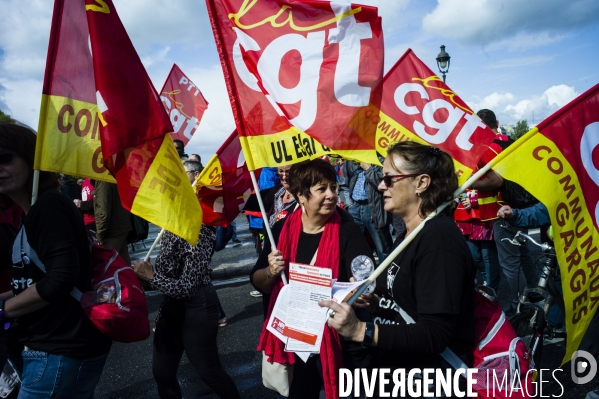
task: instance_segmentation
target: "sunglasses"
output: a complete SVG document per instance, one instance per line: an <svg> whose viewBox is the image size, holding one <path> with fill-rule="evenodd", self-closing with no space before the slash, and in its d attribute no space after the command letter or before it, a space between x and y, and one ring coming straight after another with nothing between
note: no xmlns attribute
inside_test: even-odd
<svg viewBox="0 0 599 399"><path fill-rule="evenodd" d="M384 182L386 187L391 187L394 183L406 178L418 176L420 174L399 174L397 175L386 175L382 177L381 182Z"/></svg>
<svg viewBox="0 0 599 399"><path fill-rule="evenodd" d="M13 159L16 154L13 152L1 152L0 155L0 165L5 165L10 164L13 160Z"/></svg>

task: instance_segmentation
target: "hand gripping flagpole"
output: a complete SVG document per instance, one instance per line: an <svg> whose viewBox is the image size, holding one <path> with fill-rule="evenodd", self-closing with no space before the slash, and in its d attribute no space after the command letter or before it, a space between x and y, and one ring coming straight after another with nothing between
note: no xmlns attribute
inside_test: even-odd
<svg viewBox="0 0 599 399"><path fill-rule="evenodd" d="M254 188L262 216L264 224L272 249L276 251L276 243L273 236L262 199L260 193L260 188L257 181L253 170L249 171ZM283 271L281 274L281 279L286 286L288 283L287 279Z"/></svg>
<svg viewBox="0 0 599 399"><path fill-rule="evenodd" d="M414 239L417 235L424 227L425 223L433 218L445 209L452 201L448 201L440 206L423 220L402 242L373 272L358 289L347 302L351 306L358 298L376 279L379 275L383 273L390 264ZM453 193L453 198L456 198L495 165L498 162L494 160L478 171L473 175L460 187Z"/></svg>

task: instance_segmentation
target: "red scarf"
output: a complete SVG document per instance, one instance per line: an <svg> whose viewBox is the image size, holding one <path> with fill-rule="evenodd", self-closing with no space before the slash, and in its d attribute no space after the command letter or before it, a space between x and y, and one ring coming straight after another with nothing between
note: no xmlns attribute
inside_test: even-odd
<svg viewBox="0 0 599 399"><path fill-rule="evenodd" d="M320 350L320 357L322 365L324 385L326 398L338 398L339 391L338 370L343 367L343 363L340 339L338 333L326 324ZM332 279L338 278L340 258L339 233L341 221L338 215L335 211L326 223L319 245L315 265L332 269ZM259 341L258 350L263 350L268 357L268 361L284 364L294 364L294 352L284 352L285 344L266 329L279 292L283 286L282 280L277 276L271 295L268 310ZM289 262L295 262L302 228L301 218L302 214L301 208L297 208L286 220L279 238L279 248L285 261L285 274L289 276Z"/></svg>

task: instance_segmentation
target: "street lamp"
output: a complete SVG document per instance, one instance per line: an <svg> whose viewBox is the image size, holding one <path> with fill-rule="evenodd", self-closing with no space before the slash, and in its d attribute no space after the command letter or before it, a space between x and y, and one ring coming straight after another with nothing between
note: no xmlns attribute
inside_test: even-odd
<svg viewBox="0 0 599 399"><path fill-rule="evenodd" d="M446 72L447 74L449 69L450 63L450 58L449 54L445 51L445 45L440 45L441 51L436 58L439 70L442 75L443 79L444 84L445 83L446 77Z"/></svg>

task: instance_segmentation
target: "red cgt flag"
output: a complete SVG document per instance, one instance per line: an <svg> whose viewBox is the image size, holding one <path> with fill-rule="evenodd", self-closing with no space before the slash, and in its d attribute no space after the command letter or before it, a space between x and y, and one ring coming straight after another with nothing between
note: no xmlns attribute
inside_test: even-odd
<svg viewBox="0 0 599 399"><path fill-rule="evenodd" d="M207 225L225 227L239 215L252 191L252 183L248 169L237 132L234 131L211 159L197 179L196 190L202 209L204 218L203 223Z"/></svg>
<svg viewBox="0 0 599 399"><path fill-rule="evenodd" d="M350 159L378 163L375 151L375 125L364 122L363 113L379 108L384 54L381 20L375 7L313 0L298 1L290 0L264 1L232 0L207 0L208 10L228 89L237 128L250 170L266 166L274 167L284 164L291 164L333 152Z"/></svg>
<svg viewBox="0 0 599 399"><path fill-rule="evenodd" d="M197 241L201 223L201 211L169 134L173 129L165 110L118 16L111 0L85 0L85 7L89 29L95 84L95 94L100 122L100 138L104 164L116 178L122 205L132 212L182 237L194 245Z"/></svg>
<svg viewBox="0 0 599 399"><path fill-rule="evenodd" d="M191 139L199 125L203 115L208 107L208 103L197 86L186 76L176 64L174 64L160 93L160 97L170 117L174 130L170 133L173 140L179 139L186 145Z"/></svg>
<svg viewBox="0 0 599 399"><path fill-rule="evenodd" d="M438 147L453 157L461 185L469 177L488 146L494 139L495 135L465 103L409 49L386 74L383 81L383 98L379 115L371 120L377 124L377 151L384 156L390 143L405 140L412 140Z"/></svg>

